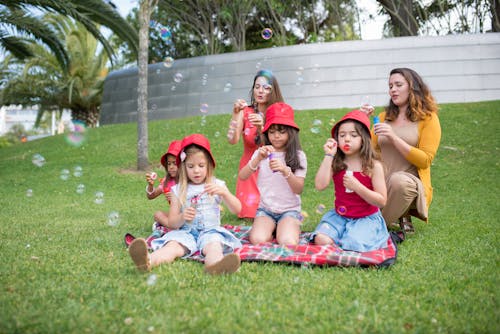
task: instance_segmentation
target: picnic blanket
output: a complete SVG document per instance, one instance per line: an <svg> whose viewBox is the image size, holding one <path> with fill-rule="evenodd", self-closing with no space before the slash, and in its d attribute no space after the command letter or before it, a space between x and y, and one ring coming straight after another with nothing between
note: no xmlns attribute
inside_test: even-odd
<svg viewBox="0 0 500 334"><path fill-rule="evenodd" d="M225 225L223 226L231 232L241 240L243 247L235 250L235 253L239 255L242 261L266 261L270 262L303 265L334 266L340 266L345 267L350 266L371 267L369 266L382 267L388 267L395 263L397 255L397 246L392 237L388 238L387 247L367 252L346 251L334 245L322 246L315 245L308 242L311 232L301 232L299 245L295 246L281 246L277 244L275 240L272 242L253 245L249 242L248 236L251 226L242 226ZM198 261L203 262L203 258L199 253L195 253L191 258Z"/></svg>

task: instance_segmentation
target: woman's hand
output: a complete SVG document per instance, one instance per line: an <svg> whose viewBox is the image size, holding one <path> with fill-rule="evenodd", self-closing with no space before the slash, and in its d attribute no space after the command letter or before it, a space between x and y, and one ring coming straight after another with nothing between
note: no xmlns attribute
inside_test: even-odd
<svg viewBox="0 0 500 334"><path fill-rule="evenodd" d="M375 109L372 105L368 104L364 104L360 107L360 111L364 112L367 116L371 116L374 113Z"/></svg>
<svg viewBox="0 0 500 334"><path fill-rule="evenodd" d="M234 114L238 114L240 112L246 107L248 106L247 102L243 99L237 99L233 105L233 112Z"/></svg>
<svg viewBox="0 0 500 334"><path fill-rule="evenodd" d="M264 125L264 122L262 113L258 112L260 113L251 113L248 115L248 119L251 124L256 127L261 131Z"/></svg>
<svg viewBox="0 0 500 334"><path fill-rule="evenodd" d="M386 123L378 123L374 125L374 133L378 136L384 136L388 138L389 140L394 141L394 140L397 136L390 125Z"/></svg>

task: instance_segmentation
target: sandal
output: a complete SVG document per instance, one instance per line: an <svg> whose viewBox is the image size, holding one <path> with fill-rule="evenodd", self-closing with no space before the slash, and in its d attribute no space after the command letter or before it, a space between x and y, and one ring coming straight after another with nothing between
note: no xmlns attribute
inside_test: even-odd
<svg viewBox="0 0 500 334"><path fill-rule="evenodd" d="M399 226L400 226L402 231L403 231L407 234L413 234L415 233L415 229L411 221L411 216L407 215L408 216L404 216L399 219Z"/></svg>
<svg viewBox="0 0 500 334"><path fill-rule="evenodd" d="M126 233L124 237L124 242L126 247L128 248L132 242L136 239L134 236L129 233Z"/></svg>
<svg viewBox="0 0 500 334"><path fill-rule="evenodd" d="M147 244L145 240L141 238L133 240L129 248L129 253L136 266L138 270L143 271L150 271L151 267L150 261L150 257Z"/></svg>
<svg viewBox="0 0 500 334"><path fill-rule="evenodd" d="M236 253L232 253L225 256L219 261L209 266L205 266L205 272L212 275L229 274L236 272L240 268L241 262L240 258Z"/></svg>

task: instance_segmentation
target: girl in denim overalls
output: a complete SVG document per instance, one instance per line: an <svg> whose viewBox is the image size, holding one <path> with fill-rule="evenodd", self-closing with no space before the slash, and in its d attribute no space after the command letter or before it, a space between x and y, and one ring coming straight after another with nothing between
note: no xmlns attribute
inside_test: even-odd
<svg viewBox="0 0 500 334"><path fill-rule="evenodd" d="M211 153L209 141L202 134L194 134L183 138L180 154L177 159L179 167L179 183L172 188L171 208L169 213L168 228L173 229L162 237L152 241L153 254L148 253L147 245L144 239L135 239L130 246L129 252L134 262L139 270L150 270L153 266L173 262L176 258L190 256L199 250L205 258L205 272L212 274L232 273L238 270L240 266L240 258L233 251L242 246L240 241L232 234L221 226L219 205L222 201L232 213L237 214L241 209L241 203L228 189L224 182L214 177L215 161Z"/></svg>

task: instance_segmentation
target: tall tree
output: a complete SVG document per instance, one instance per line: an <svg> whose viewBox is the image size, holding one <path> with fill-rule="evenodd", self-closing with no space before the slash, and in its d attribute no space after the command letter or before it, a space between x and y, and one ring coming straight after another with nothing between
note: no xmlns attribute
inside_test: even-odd
<svg viewBox="0 0 500 334"><path fill-rule="evenodd" d="M491 31L497 31L500 23L498 18L500 14L499 4L499 0L435 0L431 1L415 0L377 0L382 7L381 12L388 14L390 17L390 21L385 27L385 36L392 36L442 35L468 33L485 33L490 28L485 26L488 17L491 19Z"/></svg>
<svg viewBox="0 0 500 334"><path fill-rule="evenodd" d="M145 170L149 166L148 155L148 116L147 112L148 88L148 59L149 37L149 30L151 11L157 4L157 0L140 0L139 19L139 47L138 70L138 126L137 159L137 170Z"/></svg>
<svg viewBox="0 0 500 334"><path fill-rule="evenodd" d="M127 43L132 51L137 52L138 46L138 39L137 32L120 15L112 3L105 2L101 0L67 0L63 1L57 0L0 0L0 47L9 51L14 55L22 59L31 56L24 37L32 38L43 43L51 49L63 68L67 71L68 57L61 42L55 36L53 32L34 15L32 9L37 9L42 12L54 12L70 17L79 22L102 44L109 56L113 57L113 49L107 39L95 25L95 23L107 27Z"/></svg>
<svg viewBox="0 0 500 334"><path fill-rule="evenodd" d="M8 74L8 78L2 90L2 103L9 104L40 105L39 121L45 111L71 109L72 119L83 121L89 126L95 126L98 119L103 89L103 83L108 72L107 65L109 59L105 51L101 48L96 40L86 29L83 25L68 18L54 14L48 14L42 19L44 24L50 27L65 47L65 51L68 56L68 71L64 70L53 53L43 46L33 42L29 45L30 51L35 57L28 58L23 62L11 64L11 70Z"/></svg>

